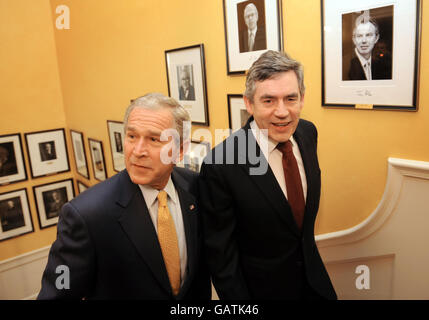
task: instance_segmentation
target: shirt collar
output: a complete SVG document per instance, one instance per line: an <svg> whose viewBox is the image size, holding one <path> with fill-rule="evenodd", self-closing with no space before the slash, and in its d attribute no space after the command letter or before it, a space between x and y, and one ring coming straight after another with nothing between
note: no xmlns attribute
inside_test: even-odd
<svg viewBox="0 0 429 320"><path fill-rule="evenodd" d="M257 26L252 30L248 29L248 35L252 34L255 35L257 31Z"/></svg>
<svg viewBox="0 0 429 320"><path fill-rule="evenodd" d="M356 47L355 50L356 55L360 61L362 66L367 65L365 64L371 65L371 55L370 57L367 61L367 59L365 59L358 51Z"/></svg>
<svg viewBox="0 0 429 320"><path fill-rule="evenodd" d="M148 185L142 185L138 184L144 196L147 206L150 207L152 206L157 198L159 191L160 190L155 189ZM177 202L175 188L170 175L169 179L166 185L163 190L167 193L169 199L175 203Z"/></svg>

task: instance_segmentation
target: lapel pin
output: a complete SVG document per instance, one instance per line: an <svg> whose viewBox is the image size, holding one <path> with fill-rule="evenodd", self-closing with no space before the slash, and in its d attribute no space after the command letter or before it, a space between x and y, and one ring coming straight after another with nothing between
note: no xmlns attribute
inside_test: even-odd
<svg viewBox="0 0 429 320"><path fill-rule="evenodd" d="M194 210L195 207L194 204L191 204L189 208L190 210Z"/></svg>

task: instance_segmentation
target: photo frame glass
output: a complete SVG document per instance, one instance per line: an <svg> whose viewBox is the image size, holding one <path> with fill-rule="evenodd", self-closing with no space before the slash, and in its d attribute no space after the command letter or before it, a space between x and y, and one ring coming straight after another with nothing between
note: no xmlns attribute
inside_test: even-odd
<svg viewBox="0 0 429 320"><path fill-rule="evenodd" d="M204 47L202 43L198 45L165 51L169 95L177 100L189 113L192 123L203 125L209 125L206 81L205 68Z"/></svg>
<svg viewBox="0 0 429 320"><path fill-rule="evenodd" d="M31 174L33 178L70 171L67 148L65 137L64 129L56 129L54 130L43 131L31 133L26 133L25 135L30 162Z"/></svg>
<svg viewBox="0 0 429 320"><path fill-rule="evenodd" d="M84 177L88 179L89 179L89 172L88 168L87 159L84 143L83 133L74 130L70 130L70 132L72 143L76 168L78 173Z"/></svg>
<svg viewBox="0 0 429 320"><path fill-rule="evenodd" d="M113 166L114 171L120 172L125 169L124 150L124 126L123 122L115 121L108 120L107 122L109 137Z"/></svg>
<svg viewBox="0 0 429 320"><path fill-rule="evenodd" d="M63 205L74 198L74 191L72 178L65 180L33 187L34 196L36 201L36 205L38 213L39 224L41 229L54 225L58 223L59 214Z"/></svg>
<svg viewBox="0 0 429 320"><path fill-rule="evenodd" d="M417 95L419 64L420 0L400 0L394 1L372 0L364 0L357 2L323 0L322 15L323 44L322 49L322 67L323 79L322 100L324 106L337 106L376 109L394 109L417 110Z"/></svg>
<svg viewBox="0 0 429 320"><path fill-rule="evenodd" d="M93 171L95 179L100 180L98 181L103 181L107 179L107 175L106 170L104 155L102 143L101 141L89 138L89 144L92 162Z"/></svg>
<svg viewBox="0 0 429 320"><path fill-rule="evenodd" d="M234 74L245 73L261 54L268 50L282 51L283 47L281 1L275 0L223 0L224 14L225 36L227 52L227 74Z"/></svg>
<svg viewBox="0 0 429 320"><path fill-rule="evenodd" d="M9 135L4 135L0 136L0 185L3 185L22 181L27 180L27 176L26 169L22 147L21 138L20 134L13 134Z"/></svg>
<svg viewBox="0 0 429 320"><path fill-rule="evenodd" d="M191 170L196 172L200 171L202 163L204 159L207 155L210 150L210 143L206 142L191 140L188 148L187 149L181 162L177 164L179 167L183 167Z"/></svg>
<svg viewBox="0 0 429 320"><path fill-rule="evenodd" d="M26 188L18 190L0 194L0 241L8 239L32 232L34 231L28 199Z"/></svg>
<svg viewBox="0 0 429 320"><path fill-rule="evenodd" d="M229 124L232 134L244 126L247 122L251 115L249 114L247 110L243 99L243 95L236 94L232 95L227 95L228 103Z"/></svg>
<svg viewBox="0 0 429 320"><path fill-rule="evenodd" d="M79 194L87 190L89 187L85 184L78 180L77 179L77 184L78 192Z"/></svg>

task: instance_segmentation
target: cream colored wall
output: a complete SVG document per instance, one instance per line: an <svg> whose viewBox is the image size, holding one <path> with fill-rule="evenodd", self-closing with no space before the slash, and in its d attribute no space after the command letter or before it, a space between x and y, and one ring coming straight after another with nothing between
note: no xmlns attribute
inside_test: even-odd
<svg viewBox="0 0 429 320"><path fill-rule="evenodd" d="M205 49L210 126L211 133L217 128L228 128L227 94L243 93L245 76L227 76L222 1L183 0L179 1L138 0L117 1L51 0L49 9L46 1L16 1L0 0L0 21L8 28L0 34L10 43L10 50L0 52L1 61L15 61L11 64L1 64L9 77L3 77L1 107L12 111L2 123L2 132L25 132L60 127L83 131L88 158L88 137L103 140L108 176L114 175L107 132L106 120L122 120L124 110L131 98L153 91L168 94L164 50L204 43ZM319 130L319 155L323 181L321 205L316 227L316 234L331 232L351 227L364 220L376 207L382 196L387 173L385 164L388 157L428 161L429 113L427 109L429 94L422 89L419 95L419 112L374 111L327 109L321 106L321 45L320 0L283 0L283 27L286 51L304 64L307 90L303 117L315 122ZM48 244L55 239L55 227L0 243L0 260ZM420 88L428 87L428 47L426 33L429 4L423 0L422 48ZM66 4L70 8L71 30L54 30L56 5ZM29 113L28 97L36 97L37 114ZM90 163L91 177L90 184L94 184L92 169ZM70 151L70 160L73 170L73 159Z"/></svg>
<svg viewBox="0 0 429 320"><path fill-rule="evenodd" d="M0 187L0 193L26 188L35 232L12 239L0 242L0 260L15 256L50 244L56 233L55 227L40 230L32 187L37 185L65 179L72 177L72 172L41 178L31 179L30 169L26 150L24 133L66 127L66 123L59 77L49 0L0 0L0 41L1 45L0 54L0 107L1 111L0 124L0 135L20 133L22 141L28 180Z"/></svg>

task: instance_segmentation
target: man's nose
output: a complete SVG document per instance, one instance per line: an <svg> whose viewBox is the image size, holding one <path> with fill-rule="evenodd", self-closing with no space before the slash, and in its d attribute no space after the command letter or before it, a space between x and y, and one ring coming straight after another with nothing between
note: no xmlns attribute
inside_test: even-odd
<svg viewBox="0 0 429 320"><path fill-rule="evenodd" d="M277 117L282 118L284 118L288 116L289 114L289 110L287 106L283 100L280 100L277 105L275 111L274 115Z"/></svg>
<svg viewBox="0 0 429 320"><path fill-rule="evenodd" d="M144 138L140 138L136 143L134 149L133 148L133 153L134 155L139 157L144 156L147 154L147 146L144 140Z"/></svg>

